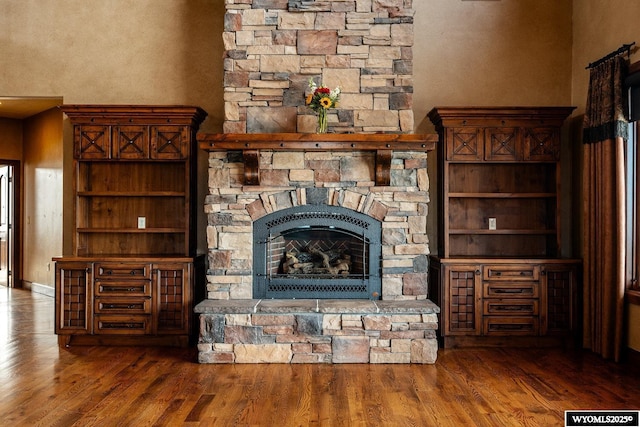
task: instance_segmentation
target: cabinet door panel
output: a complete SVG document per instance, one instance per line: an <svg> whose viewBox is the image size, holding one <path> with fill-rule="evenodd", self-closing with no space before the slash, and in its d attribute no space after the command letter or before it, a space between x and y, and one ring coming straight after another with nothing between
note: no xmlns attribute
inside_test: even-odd
<svg viewBox="0 0 640 427"><path fill-rule="evenodd" d="M447 131L446 144L447 160L464 161L478 161L482 160L484 147L483 145L482 132L480 129L473 127L461 127L459 128L452 128Z"/></svg>
<svg viewBox="0 0 640 427"><path fill-rule="evenodd" d="M74 127L74 157L77 159L108 159L111 157L110 148L110 128L106 125L79 125Z"/></svg>
<svg viewBox="0 0 640 427"><path fill-rule="evenodd" d="M501 127L499 128L487 128L485 131L485 160L489 160L494 161L498 160L505 161L514 161L522 159L521 150L520 133L518 128Z"/></svg>
<svg viewBox="0 0 640 427"><path fill-rule="evenodd" d="M152 126L151 131L151 157L155 159L162 159L166 160L173 159L182 159L186 158L189 152L190 138L188 126Z"/></svg>
<svg viewBox="0 0 640 427"><path fill-rule="evenodd" d="M132 125L130 126L114 126L113 131L113 157L121 159L149 159L149 149L148 126Z"/></svg>
<svg viewBox="0 0 640 427"><path fill-rule="evenodd" d="M577 269L573 266L546 266L543 276L543 285L546 290L546 314L545 333L552 334L565 335L576 329L577 315L577 298L576 283Z"/></svg>
<svg viewBox="0 0 640 427"><path fill-rule="evenodd" d="M76 334L91 333L91 325L90 320L92 313L92 294L91 290L92 278L92 271L90 263L77 262L57 262L55 275L56 289L56 319L55 332L59 334L72 333Z"/></svg>
<svg viewBox="0 0 640 427"><path fill-rule="evenodd" d="M558 130L554 128L525 128L523 138L524 146L524 160L533 161L549 161L553 162L559 160L560 154L560 139Z"/></svg>
<svg viewBox="0 0 640 427"><path fill-rule="evenodd" d="M187 333L189 329L190 307L191 303L190 286L191 277L189 264L175 263L177 264L156 264L153 268L154 279L157 295L156 299L157 321L157 333L161 334L166 333Z"/></svg>
<svg viewBox="0 0 640 427"><path fill-rule="evenodd" d="M445 320L445 327L450 334L479 334L481 327L481 291L480 280L481 274L478 266L473 265L467 266L446 266L444 272L444 280L447 280L448 294L447 308L448 314Z"/></svg>

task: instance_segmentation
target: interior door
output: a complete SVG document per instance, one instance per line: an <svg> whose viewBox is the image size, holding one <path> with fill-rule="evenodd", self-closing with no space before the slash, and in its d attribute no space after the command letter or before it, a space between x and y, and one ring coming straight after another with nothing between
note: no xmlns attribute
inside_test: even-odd
<svg viewBox="0 0 640 427"><path fill-rule="evenodd" d="M11 287L13 286L14 256L14 199L15 195L14 190L14 168L11 164L0 163L0 285Z"/></svg>

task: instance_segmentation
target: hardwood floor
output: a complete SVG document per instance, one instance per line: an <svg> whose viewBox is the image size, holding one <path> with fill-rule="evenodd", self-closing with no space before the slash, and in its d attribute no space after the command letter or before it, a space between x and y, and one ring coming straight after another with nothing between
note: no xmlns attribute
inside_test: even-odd
<svg viewBox="0 0 640 427"><path fill-rule="evenodd" d="M53 330L53 299L39 294L0 287L0 425L15 426L273 426L562 426L565 409L640 409L640 376L631 373L627 366L608 363L589 353L546 349L441 349L436 365L198 365L195 349L108 347L85 347L59 348Z"/></svg>

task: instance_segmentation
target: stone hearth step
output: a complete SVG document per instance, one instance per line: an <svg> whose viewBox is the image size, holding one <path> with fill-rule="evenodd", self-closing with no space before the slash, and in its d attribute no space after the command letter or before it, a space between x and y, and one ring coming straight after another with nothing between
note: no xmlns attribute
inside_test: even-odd
<svg viewBox="0 0 640 427"><path fill-rule="evenodd" d="M200 318L200 334L198 347L200 363L435 363L438 349L436 335L439 307L429 300L378 300L306 299L268 300L249 299L245 300L205 300L194 307Z"/></svg>

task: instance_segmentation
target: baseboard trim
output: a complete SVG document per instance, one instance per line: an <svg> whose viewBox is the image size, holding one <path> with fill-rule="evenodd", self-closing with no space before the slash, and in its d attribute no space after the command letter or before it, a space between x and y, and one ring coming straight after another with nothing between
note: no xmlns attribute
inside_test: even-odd
<svg viewBox="0 0 640 427"><path fill-rule="evenodd" d="M55 290L53 287L33 282L25 281L23 279L22 284L23 289L33 292L45 295L51 297L55 297Z"/></svg>

